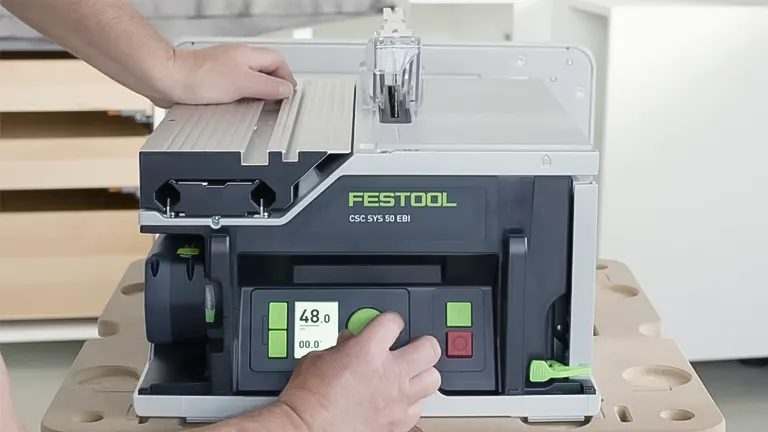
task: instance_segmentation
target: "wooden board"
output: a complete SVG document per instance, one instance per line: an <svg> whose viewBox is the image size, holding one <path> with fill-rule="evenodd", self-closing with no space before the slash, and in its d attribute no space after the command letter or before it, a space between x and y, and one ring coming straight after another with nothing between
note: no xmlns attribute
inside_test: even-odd
<svg viewBox="0 0 768 432"><path fill-rule="evenodd" d="M528 424L523 419L489 418L455 419L423 419L412 432L505 432L578 430L588 432L725 432L725 420L695 372L673 341L643 333L640 328L661 328L658 316L629 270L621 263L605 261L598 266L597 309L598 334L595 338L594 376L604 401L599 415L583 424ZM99 321L100 340L87 341L45 415L42 424L42 432L170 432L193 428L175 419L151 419L140 425L132 406L132 395L148 356L148 346L145 339L143 309L143 262L135 262L128 269ZM616 291L633 295L618 295Z"/></svg>
<svg viewBox="0 0 768 432"><path fill-rule="evenodd" d="M138 152L151 131L149 126L138 124L131 119L98 112L62 113L24 113L0 114L0 190L59 189L134 187L138 186Z"/></svg>
<svg viewBox="0 0 768 432"><path fill-rule="evenodd" d="M154 237L139 233L137 205L135 196L97 190L75 191L0 191L0 268L0 321L19 320L96 318L100 315L124 269L129 263L147 255Z"/></svg>

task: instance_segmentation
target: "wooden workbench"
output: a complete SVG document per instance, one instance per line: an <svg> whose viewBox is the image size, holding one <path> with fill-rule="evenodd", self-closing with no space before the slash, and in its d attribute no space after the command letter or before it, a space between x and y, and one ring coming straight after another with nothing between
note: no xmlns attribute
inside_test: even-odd
<svg viewBox="0 0 768 432"><path fill-rule="evenodd" d="M529 424L519 419L424 419L413 432L462 432L466 431L511 432L537 430L541 432L576 429L587 432L654 432L658 431L725 432L725 420L693 369L673 341L661 337L660 319L629 270L621 263L604 261L598 265L594 374L603 399L600 415L583 424ZM174 420L152 419L139 425L132 407L132 394L147 358L148 348L144 334L143 311L143 264L137 261L129 267L98 323L101 339L87 341L42 421L42 432L171 432L193 427Z"/></svg>

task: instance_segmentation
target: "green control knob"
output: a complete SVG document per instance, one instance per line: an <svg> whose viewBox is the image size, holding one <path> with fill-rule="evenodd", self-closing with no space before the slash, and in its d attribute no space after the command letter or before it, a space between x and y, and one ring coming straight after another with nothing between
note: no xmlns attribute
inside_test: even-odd
<svg viewBox="0 0 768 432"><path fill-rule="evenodd" d="M370 321L380 314L378 310L371 308L361 308L354 312L349 318L347 324L347 328L352 334L356 335L360 333Z"/></svg>

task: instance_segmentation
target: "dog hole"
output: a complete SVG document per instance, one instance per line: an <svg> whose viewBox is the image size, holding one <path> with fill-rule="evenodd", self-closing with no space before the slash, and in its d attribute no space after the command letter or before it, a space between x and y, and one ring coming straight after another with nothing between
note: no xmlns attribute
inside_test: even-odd
<svg viewBox="0 0 768 432"><path fill-rule="evenodd" d="M687 421L691 420L696 416L691 412L686 410L680 409L675 409L671 410L666 410L660 413L660 415L663 419L671 421Z"/></svg>
<svg viewBox="0 0 768 432"><path fill-rule="evenodd" d="M87 387L96 392L131 392L135 389L140 377L138 373L134 370L129 368L118 366L102 366L90 368L77 372L73 378L77 386Z"/></svg>
<svg viewBox="0 0 768 432"><path fill-rule="evenodd" d="M636 367L625 370L622 375L624 379L636 387L648 390L667 390L687 384L692 380L692 375L685 371L677 368L665 366L646 366L642 367Z"/></svg>
<svg viewBox="0 0 768 432"><path fill-rule="evenodd" d="M637 288L627 285L613 284L604 288L609 297L613 300L617 300L628 299L635 297L640 294Z"/></svg>
<svg viewBox="0 0 768 432"><path fill-rule="evenodd" d="M116 335L119 331L119 324L113 321L107 320L99 320L97 327L99 337L104 338Z"/></svg>
<svg viewBox="0 0 768 432"><path fill-rule="evenodd" d="M124 287L120 290L122 295L127 296L133 296L139 294L141 294L144 290L144 284L142 283L138 283L130 285Z"/></svg>
<svg viewBox="0 0 768 432"><path fill-rule="evenodd" d="M659 322L653 322L641 324L638 328L639 333L645 336L652 337L661 337L661 327Z"/></svg>
<svg viewBox="0 0 768 432"><path fill-rule="evenodd" d="M101 421L105 418L101 413L90 411L79 414L75 417L75 421L82 423L96 423Z"/></svg>
<svg viewBox="0 0 768 432"><path fill-rule="evenodd" d="M614 410L619 420L623 423L629 423L633 422L633 419L631 414L629 410L626 406L618 406L614 408Z"/></svg>

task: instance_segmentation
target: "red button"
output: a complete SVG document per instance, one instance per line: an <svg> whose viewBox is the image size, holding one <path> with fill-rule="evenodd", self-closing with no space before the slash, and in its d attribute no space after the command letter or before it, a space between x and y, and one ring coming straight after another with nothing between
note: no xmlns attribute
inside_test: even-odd
<svg viewBox="0 0 768 432"><path fill-rule="evenodd" d="M473 355L473 336L471 331L449 331L447 334L447 351L446 356L449 358L471 358Z"/></svg>

